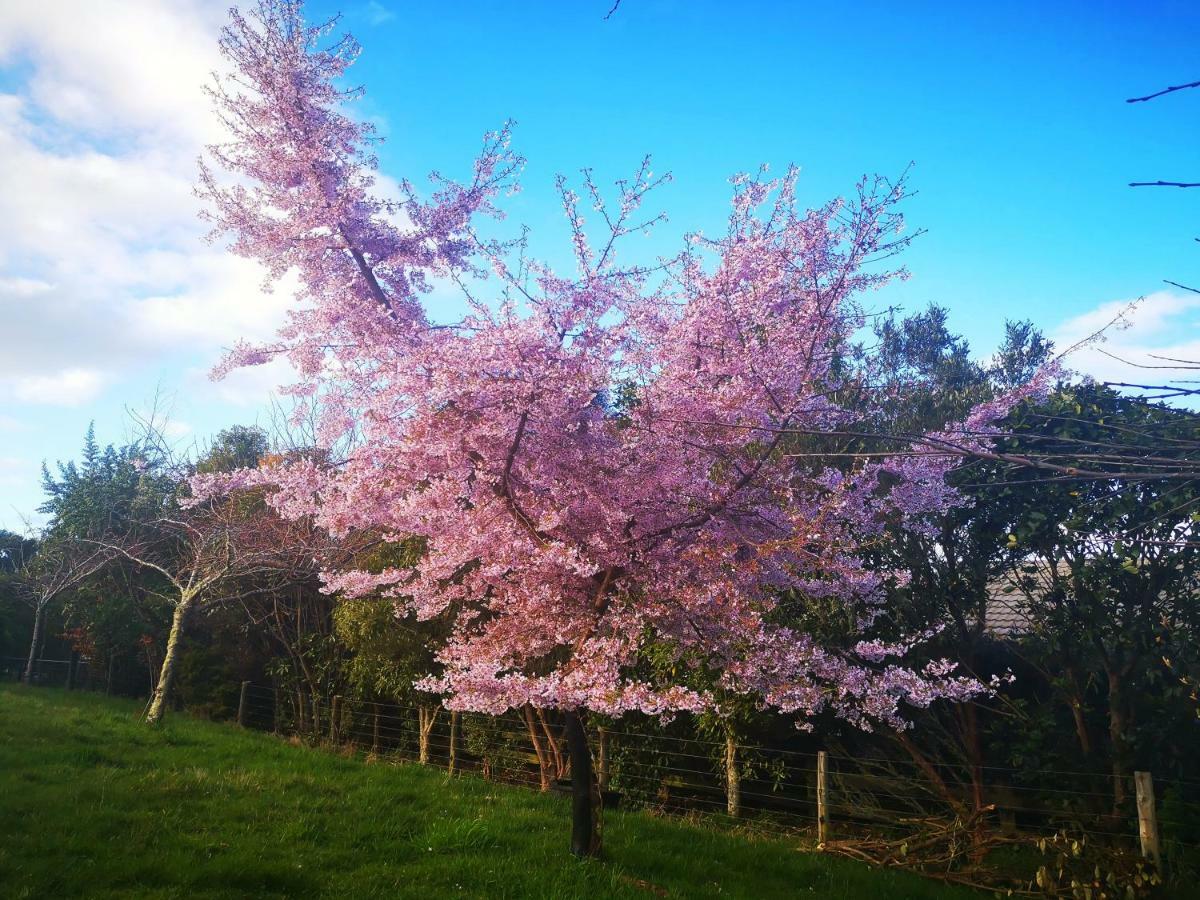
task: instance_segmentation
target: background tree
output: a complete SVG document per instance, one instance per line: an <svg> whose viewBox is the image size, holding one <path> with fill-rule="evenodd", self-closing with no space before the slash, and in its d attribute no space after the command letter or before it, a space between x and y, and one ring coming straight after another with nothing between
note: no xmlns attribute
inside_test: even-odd
<svg viewBox="0 0 1200 900"><path fill-rule="evenodd" d="M27 561L36 551L36 541L27 536L0 529L0 655L15 656L24 652L26 645L25 641L30 632L30 624L26 620L27 607L22 597L23 587L20 575Z"/></svg>
<svg viewBox="0 0 1200 900"><path fill-rule="evenodd" d="M64 595L104 566L109 554L96 546L73 538L56 535L47 535L37 542L36 552L27 558L18 575L16 595L27 603L33 612L32 631L23 677L25 684L33 684L37 676L37 666L43 640L45 623L51 605L62 601Z"/></svg>
<svg viewBox="0 0 1200 900"><path fill-rule="evenodd" d="M337 606L333 614L335 633L340 643L349 651L345 666L347 681L363 695L418 708L418 760L424 765L430 761L430 740L441 698L415 688L416 683L435 667L434 651L439 638L439 624L397 618L396 601L390 598L361 597ZM381 544L359 557L356 564L375 571L397 566L411 567L420 558L420 541Z"/></svg>
<svg viewBox="0 0 1200 900"><path fill-rule="evenodd" d="M178 488L180 472L162 450L164 444L151 427L126 445L99 447L92 424L88 427L79 462L57 463L54 475L44 464L42 478L46 500L38 510L48 517L46 534L65 541L114 540L136 528L140 522L160 516ZM76 644L91 651L90 665L105 667L110 689L116 661L145 663L150 680L157 677L155 650L159 634L165 630L164 610L147 586L145 572L122 557L110 557L106 565L78 583L66 597L65 622Z"/></svg>
<svg viewBox="0 0 1200 900"><path fill-rule="evenodd" d="M1031 625L1041 667L1048 673L1059 697L1074 710L1079 752L1086 759L1105 751L1111 771L1115 812L1119 812L1127 797L1126 782L1140 753L1154 752L1160 770L1178 767L1167 758L1185 751L1158 726L1180 720L1180 715L1160 715L1158 705L1187 701L1166 663L1191 658L1200 625L1197 584L1200 543L1193 539L1200 512L1200 485L1189 481L1066 479L1042 484L1009 526L1006 582ZM1021 410L1014 416L1013 429L1018 435L1031 434L1050 446L1083 442L1139 446L1148 434L1167 445L1175 438L1190 440L1194 428L1192 415L1136 398L1122 397L1104 386L1084 385L1054 394L1045 404ZM1084 714L1089 706L1100 709L1106 724L1106 748L1092 732Z"/></svg>
<svg viewBox="0 0 1200 900"><path fill-rule="evenodd" d="M967 500L916 528L893 524L875 550L878 566L908 572L908 578L889 589L890 602L879 624L891 637L933 629L937 635L923 652L955 660L963 671L985 683L1005 673L1012 658L998 643L990 621L995 584L1006 560L1006 539L1015 501L1023 508L1027 495L1004 490L1005 479L991 480L979 462L956 467L947 478ZM873 345L856 351L865 384L888 398L861 430L881 435L927 433L966 415L969 410L1024 383L1051 360L1052 347L1030 322L1007 322L1005 341L988 362L975 359L965 339L949 330L947 310L935 306L903 318L889 316L875 324ZM966 818L985 809L985 717L1000 714L1005 698L941 706L914 714L919 728L889 732L955 813ZM933 760L961 764L961 776L939 771ZM861 439L862 448L886 448L885 440Z"/></svg>
<svg viewBox="0 0 1200 900"><path fill-rule="evenodd" d="M270 527L283 524L253 492L215 501L189 501L172 513L140 524L137 529L115 540L107 539L95 543L158 575L163 585L155 591L173 610L172 621L159 675L146 718L151 725L160 721L168 706L181 640L192 615L236 600L240 595L278 589L281 583L312 577L325 560L322 542L312 540L317 534L303 522L291 527Z"/></svg>

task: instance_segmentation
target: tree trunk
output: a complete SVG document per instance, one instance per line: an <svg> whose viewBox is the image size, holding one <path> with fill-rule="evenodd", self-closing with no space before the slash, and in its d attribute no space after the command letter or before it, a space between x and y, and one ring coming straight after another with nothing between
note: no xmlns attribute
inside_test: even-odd
<svg viewBox="0 0 1200 900"><path fill-rule="evenodd" d="M429 764L430 756L430 735L436 720L437 707L423 706L418 706L418 761L423 765Z"/></svg>
<svg viewBox="0 0 1200 900"><path fill-rule="evenodd" d="M450 716L448 763L447 770L449 775L455 775L457 768L457 748L461 717L461 713L456 711L451 711Z"/></svg>
<svg viewBox="0 0 1200 900"><path fill-rule="evenodd" d="M1122 683L1122 674L1114 670L1107 672L1109 692L1109 732L1111 747L1111 769L1113 777L1113 814L1115 818L1121 815L1127 800L1127 794L1125 781L1129 774L1127 732L1129 728L1125 708L1125 699Z"/></svg>
<svg viewBox="0 0 1200 900"><path fill-rule="evenodd" d="M964 747L969 765L969 774L971 794L971 806L974 822L972 833L973 848L971 857L977 862L982 862L985 850L986 828L981 812L985 806L985 791L983 773L983 754L977 708L972 702L968 701L959 707L960 712L959 717ZM974 664L972 659L968 671L974 671Z"/></svg>
<svg viewBox="0 0 1200 900"><path fill-rule="evenodd" d="M1081 753L1085 758L1090 757L1092 750L1090 734L1087 724L1082 700L1076 696L1072 696L1069 700L1074 725Z"/></svg>
<svg viewBox="0 0 1200 900"><path fill-rule="evenodd" d="M956 815L965 820L971 815L965 805L941 776L934 765L925 757L904 731L896 731L895 737L929 781L931 785Z"/></svg>
<svg viewBox="0 0 1200 900"><path fill-rule="evenodd" d="M740 814L740 774L738 766L736 738L732 729L726 728L725 764L727 813L730 817L737 818Z"/></svg>
<svg viewBox="0 0 1200 900"><path fill-rule="evenodd" d="M32 637L29 654L24 674L24 683L31 686L37 673L37 661L38 649L44 624L44 608L43 604L38 604L35 609Z"/></svg>
<svg viewBox="0 0 1200 900"><path fill-rule="evenodd" d="M1074 726L1081 753L1085 757L1089 757L1092 752L1092 741L1085 714L1084 694L1077 671L1073 666L1067 666L1066 671L1069 686L1067 692L1066 700L1070 707Z"/></svg>
<svg viewBox="0 0 1200 900"><path fill-rule="evenodd" d="M158 681L146 719L149 724L154 725L160 722L171 699L170 694L180 643L192 601L190 597L182 598L175 610L164 656L161 666Z"/></svg>
<svg viewBox="0 0 1200 900"><path fill-rule="evenodd" d="M598 734L597 783L601 792L609 790L609 735L605 728L599 728Z"/></svg>
<svg viewBox="0 0 1200 900"><path fill-rule="evenodd" d="M962 705L962 726L966 753L969 765L972 810L977 812L984 807L983 760L977 707L969 701Z"/></svg>
<svg viewBox="0 0 1200 900"><path fill-rule="evenodd" d="M598 826L599 803L592 770L592 764L584 725L579 711L567 709L564 713L565 732L572 773L572 823L570 848L573 855L582 858L598 857L600 853L600 834Z"/></svg>
<svg viewBox="0 0 1200 900"><path fill-rule="evenodd" d="M554 780L565 779L569 773L570 767L569 754L565 757L558 738L546 718L544 710L538 708L536 713L554 762L554 771L553 776Z"/></svg>
<svg viewBox="0 0 1200 900"><path fill-rule="evenodd" d="M535 755L538 761L540 789L543 793L549 791L551 782L549 757L541 742L539 735L532 708L528 703L521 709Z"/></svg>

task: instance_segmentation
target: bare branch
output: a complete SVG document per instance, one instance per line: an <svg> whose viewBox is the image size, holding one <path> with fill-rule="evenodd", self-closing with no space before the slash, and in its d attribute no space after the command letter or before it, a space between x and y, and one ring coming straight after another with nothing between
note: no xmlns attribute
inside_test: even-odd
<svg viewBox="0 0 1200 900"><path fill-rule="evenodd" d="M1182 188L1200 187L1200 182L1186 182L1166 181L1160 180L1152 182L1133 182L1129 183L1129 187L1160 186L1164 186Z"/></svg>
<svg viewBox="0 0 1200 900"><path fill-rule="evenodd" d="M1200 80L1195 82L1172 86L1144 96L1129 98L1124 102L1128 103L1135 103L1144 102L1175 92L1193 88L1200 87Z"/></svg>

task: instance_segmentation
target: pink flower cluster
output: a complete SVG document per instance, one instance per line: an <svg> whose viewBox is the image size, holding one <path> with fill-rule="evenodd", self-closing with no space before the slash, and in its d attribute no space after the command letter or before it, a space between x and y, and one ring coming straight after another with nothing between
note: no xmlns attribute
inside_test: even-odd
<svg viewBox="0 0 1200 900"><path fill-rule="evenodd" d="M835 652L788 626L787 604L832 597L868 614L895 573L867 571L858 554L892 516L916 521L956 501L943 479L952 457L937 451L849 468L799 464L794 454L852 418L838 403L837 352L863 321L856 297L901 273L870 266L905 246L896 211L903 186L865 179L852 199L805 211L795 198L796 173L737 177L727 232L717 239L692 236L678 257L648 267L622 261L623 239L654 222L638 212L657 181L645 163L610 203L587 175L583 186L598 226L590 231L577 194L561 183L577 270L567 275L478 235L471 223L510 187L522 161L510 151L508 130L490 136L465 185L440 178L432 200L390 204L372 195L371 132L342 113L347 95L334 87L357 51L349 38L322 50L324 30L303 25L296 2L265 0L248 19L235 12L221 44L237 75L213 92L233 135L212 157L237 179L227 186L207 167L201 179L217 230L233 234L233 250L300 277L301 300L272 348L237 348L229 364L252 364L284 352L305 380L291 391L320 405L323 445L358 437L350 457L333 466L302 462L192 482L198 497L233 487L268 485L273 504L284 517L310 517L335 535L361 529L424 538L428 552L414 570L328 572L325 586L346 596L385 594L415 616L452 618L453 633L439 654L444 673L422 685L445 694L452 708L496 712L522 704L661 714L708 707L710 693L636 677L634 667L650 642L675 654L680 668L719 672L717 684L804 719L830 707L854 722L903 725L902 706L970 696L983 688L940 664L915 672L898 661L907 647L866 644ZM434 325L421 300L434 275L470 281L472 314L454 326ZM982 408L963 428L979 432L1007 407Z"/></svg>

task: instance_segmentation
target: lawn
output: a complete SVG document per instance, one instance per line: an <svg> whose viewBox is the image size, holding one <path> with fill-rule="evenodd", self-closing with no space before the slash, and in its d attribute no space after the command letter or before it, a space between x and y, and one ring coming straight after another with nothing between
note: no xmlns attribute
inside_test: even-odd
<svg viewBox="0 0 1200 900"><path fill-rule="evenodd" d="M368 764L238 729L176 716L155 732L137 722L138 705L93 695L11 686L0 687L0 888L5 899L54 897L476 897L485 898L682 897L970 898L979 895L895 871L881 871L799 848L795 842L733 834L641 813L606 813L604 861L577 862L567 854L568 811L566 798L488 783L472 775L455 778L415 765Z"/></svg>

